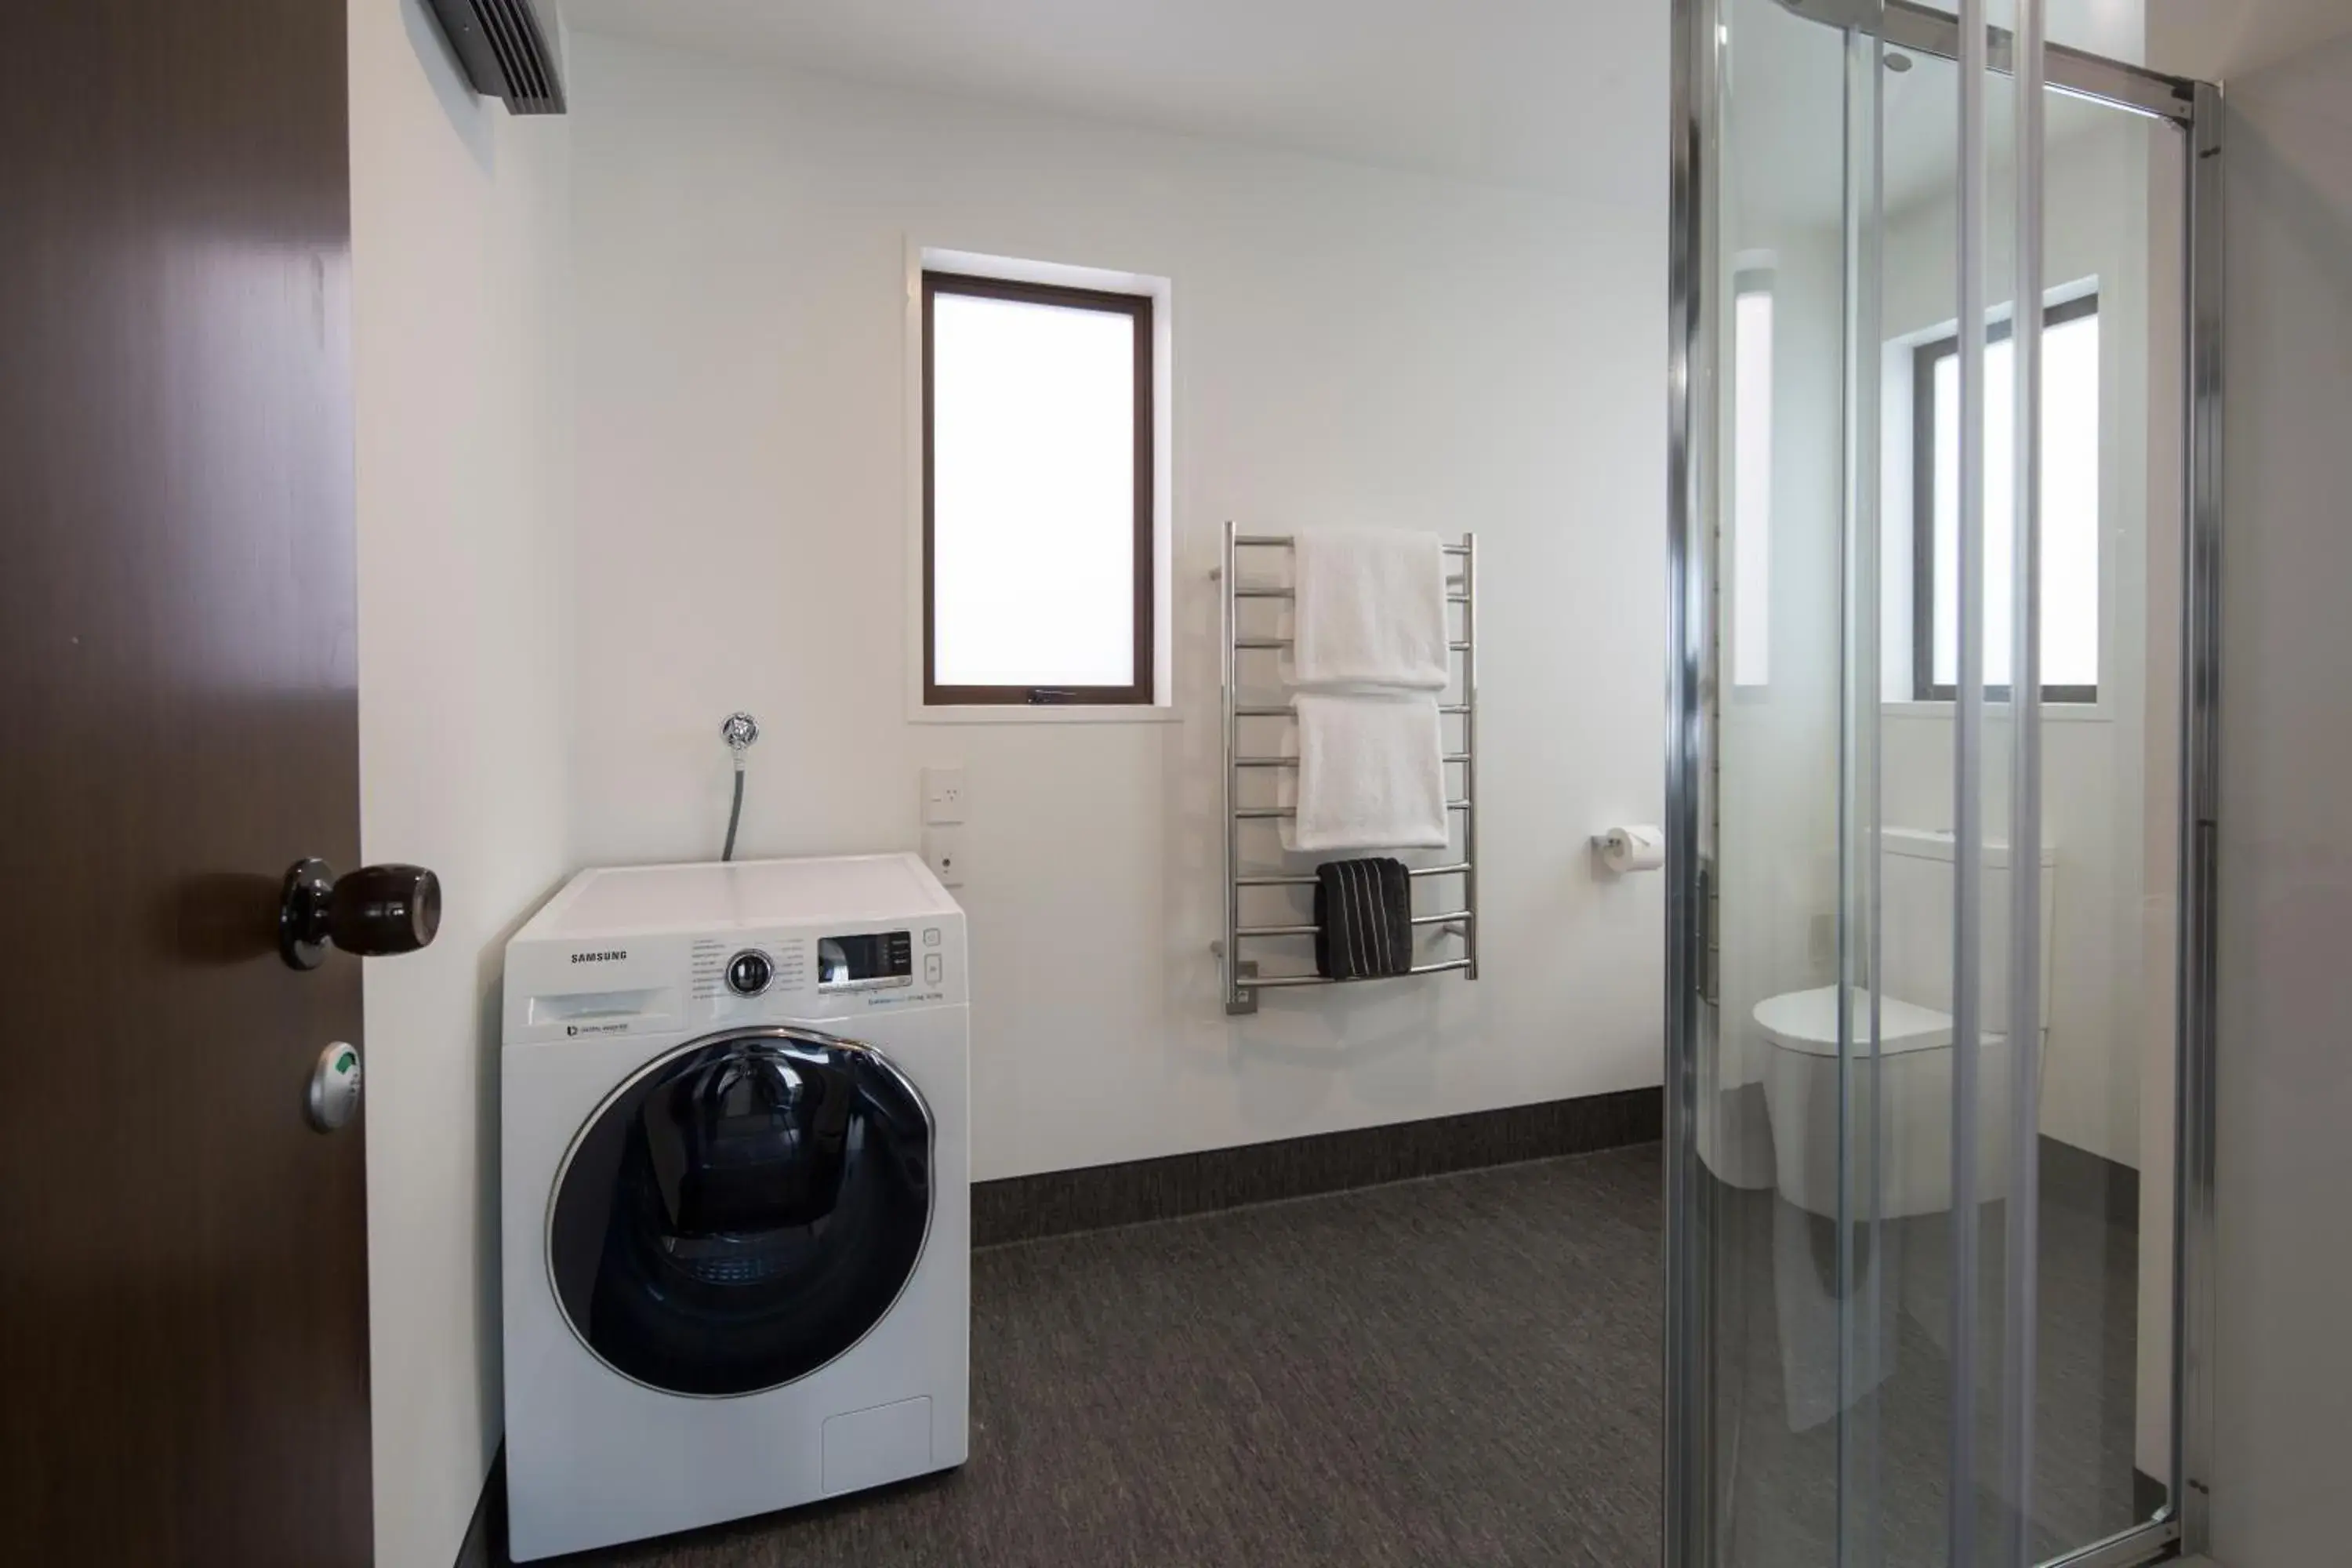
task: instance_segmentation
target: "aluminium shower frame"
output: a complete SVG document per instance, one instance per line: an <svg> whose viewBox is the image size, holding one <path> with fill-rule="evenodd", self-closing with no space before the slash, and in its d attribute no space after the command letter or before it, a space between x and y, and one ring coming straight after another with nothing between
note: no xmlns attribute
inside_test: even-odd
<svg viewBox="0 0 2352 1568"><path fill-rule="evenodd" d="M1670 161L1667 856L1665 1109L1666 1293L1664 1563L1669 1568L1722 1568L1708 1504L1717 1478L1710 1421L1713 1366L1706 1334L1712 1298L1698 1205L1705 1186L1697 1142L1701 1035L1714 963L1714 887L1702 806L1716 789L1714 568L1717 384L1712 336L1717 240L1714 210L1721 0L1673 0ZM2190 1556L2209 1550L2214 1296L2214 1000L2222 432L2222 101L2220 89L2053 45L2043 51L2048 89L2175 123L2184 133L2182 658L2176 1067L2173 1310L2173 1431L2169 1502L2155 1520L2076 1551L2044 1568L2125 1568L2176 1551ZM1881 46L1958 60L1962 52L1958 18L1908 0L1779 0L1786 10ZM2010 69L2010 38L1994 28L1989 49L1991 69Z"/></svg>

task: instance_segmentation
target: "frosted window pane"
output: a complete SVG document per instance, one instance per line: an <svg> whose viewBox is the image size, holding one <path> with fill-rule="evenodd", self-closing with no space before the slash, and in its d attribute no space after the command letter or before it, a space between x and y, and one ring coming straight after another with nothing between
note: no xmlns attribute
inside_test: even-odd
<svg viewBox="0 0 2352 1568"><path fill-rule="evenodd" d="M1934 386L1933 681L1941 688L1957 685L1958 656L1958 542L1959 417L1958 354L1938 357L1934 365Z"/></svg>
<svg viewBox="0 0 2352 1568"><path fill-rule="evenodd" d="M1135 531L1134 321L1126 314L939 292L931 302L934 679L941 686L1124 686L1137 682L1134 652Z"/></svg>
<svg viewBox="0 0 2352 1568"><path fill-rule="evenodd" d="M2098 674L2099 426L2098 318L2095 313L2046 329L2043 335L2042 594L2042 636L2044 686L2095 687ZM1985 677L1988 687L2006 687L2011 678L2013 602L2010 577L2013 554L2015 447L2012 344L2007 339L1987 346ZM1958 684L1958 355L1948 353L1934 364L1934 594L1932 679L1940 687Z"/></svg>
<svg viewBox="0 0 2352 1568"><path fill-rule="evenodd" d="M2042 492L2043 595L2042 654L2043 682L2054 686L2096 686L2099 677L2100 433L2099 319L2095 314L2047 330L2043 338L2043 441Z"/></svg>
<svg viewBox="0 0 2352 1568"><path fill-rule="evenodd" d="M1987 403L1986 416L1985 566L1984 606L1985 612L1984 673L1988 688L2006 687L2011 679L2014 626L2015 430L2014 356L2010 341L1989 344L1986 359Z"/></svg>
<svg viewBox="0 0 2352 1568"><path fill-rule="evenodd" d="M1769 292L1752 291L1737 296L1735 327L1735 485L1734 506L1733 682L1740 686L1762 686L1769 679L1772 458L1773 297Z"/></svg>

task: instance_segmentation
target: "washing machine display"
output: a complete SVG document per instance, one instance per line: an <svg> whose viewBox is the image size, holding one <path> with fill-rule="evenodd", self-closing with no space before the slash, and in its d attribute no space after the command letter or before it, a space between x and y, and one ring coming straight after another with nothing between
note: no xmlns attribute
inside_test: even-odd
<svg viewBox="0 0 2352 1568"><path fill-rule="evenodd" d="M821 937L819 943L819 992L907 987L912 984L912 933L904 930L857 935Z"/></svg>
<svg viewBox="0 0 2352 1568"><path fill-rule="evenodd" d="M915 1087L874 1048L802 1028L742 1029L689 1043L651 1063L606 1100L579 1132L558 1181L549 1223L550 1275L562 1312L579 1339L613 1370L656 1389L709 1397L754 1394L803 1378L849 1350L890 1311L920 1259L932 1212L932 1118Z"/></svg>

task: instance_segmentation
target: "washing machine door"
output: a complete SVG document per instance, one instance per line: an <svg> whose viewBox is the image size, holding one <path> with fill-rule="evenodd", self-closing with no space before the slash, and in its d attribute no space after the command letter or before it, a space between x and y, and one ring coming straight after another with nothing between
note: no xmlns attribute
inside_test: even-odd
<svg viewBox="0 0 2352 1568"><path fill-rule="evenodd" d="M931 1211L932 1118L916 1088L876 1048L813 1031L757 1027L704 1037L656 1059L608 1098L578 1133L560 1175L550 1215L549 1268L561 1310L585 1346L617 1373L652 1387L685 1394L724 1397L764 1391L809 1374L851 1348L887 1314L911 1276L927 1238Z"/></svg>

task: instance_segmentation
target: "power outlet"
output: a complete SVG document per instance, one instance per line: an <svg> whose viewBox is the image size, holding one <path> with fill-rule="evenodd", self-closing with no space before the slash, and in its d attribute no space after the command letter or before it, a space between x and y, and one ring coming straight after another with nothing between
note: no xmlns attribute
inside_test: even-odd
<svg viewBox="0 0 2352 1568"><path fill-rule="evenodd" d="M963 767L927 767L921 771L924 820L927 826L950 826L965 822L966 782Z"/></svg>
<svg viewBox="0 0 2352 1568"><path fill-rule="evenodd" d="M933 826L926 829L922 837L921 853L923 859L944 887L951 889L962 886L964 879L964 851L961 830L955 826Z"/></svg>

